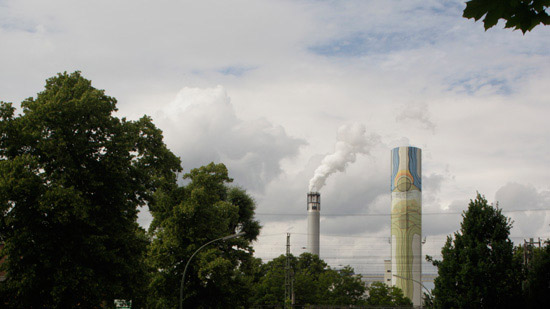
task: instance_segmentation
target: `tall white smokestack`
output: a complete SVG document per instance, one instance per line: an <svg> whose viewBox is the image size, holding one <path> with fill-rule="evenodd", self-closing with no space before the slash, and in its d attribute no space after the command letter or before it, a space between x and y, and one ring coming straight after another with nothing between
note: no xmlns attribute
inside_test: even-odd
<svg viewBox="0 0 550 309"><path fill-rule="evenodd" d="M355 162L357 154L369 154L370 149L380 142L378 134L371 134L367 135L365 125L358 123L342 125L338 130L334 153L325 156L320 165L314 172L314 174L309 183L309 192L307 196L308 222L308 251L313 254L319 255L320 214L320 195L318 191L324 186L326 181L329 176L337 172L344 172L349 164Z"/></svg>
<svg viewBox="0 0 550 309"><path fill-rule="evenodd" d="M308 240L307 247L308 251L312 254L319 255L320 223L320 193L316 192L309 192L307 195L308 226Z"/></svg>

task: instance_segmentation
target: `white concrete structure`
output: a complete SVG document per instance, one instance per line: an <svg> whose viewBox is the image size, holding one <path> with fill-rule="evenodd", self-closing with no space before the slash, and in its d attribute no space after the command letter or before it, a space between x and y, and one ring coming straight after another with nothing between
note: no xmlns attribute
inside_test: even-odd
<svg viewBox="0 0 550 309"><path fill-rule="evenodd" d="M307 195L308 226L308 235L307 250L312 254L319 255L320 251L319 247L320 233L320 193L316 192L309 192Z"/></svg>

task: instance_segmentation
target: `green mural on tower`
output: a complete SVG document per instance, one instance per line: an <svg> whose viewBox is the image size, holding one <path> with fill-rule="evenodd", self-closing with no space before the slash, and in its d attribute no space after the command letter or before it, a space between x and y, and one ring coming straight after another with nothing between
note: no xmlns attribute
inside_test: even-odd
<svg viewBox="0 0 550 309"><path fill-rule="evenodd" d="M421 149L413 147L400 147L392 150L392 167L391 190L392 194L391 223L392 249L392 283L403 290L404 294L412 300L415 305L420 305L421 299L421 238L422 234L421 219L422 208L421 195L422 188L421 177Z"/></svg>

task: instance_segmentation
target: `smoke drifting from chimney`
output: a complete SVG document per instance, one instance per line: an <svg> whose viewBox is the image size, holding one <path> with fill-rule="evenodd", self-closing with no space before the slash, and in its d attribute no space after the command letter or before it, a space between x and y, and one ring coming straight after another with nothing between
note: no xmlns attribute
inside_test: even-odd
<svg viewBox="0 0 550 309"><path fill-rule="evenodd" d="M332 174L338 171L343 173L349 163L356 162L356 154L369 154L370 149L376 145L379 141L379 136L375 134L366 135L366 129L364 125L359 123L354 123L341 126L338 130L337 137L337 141L335 147L335 152L326 156L322 161L320 166L315 170L314 175L311 179L309 185L309 191L319 191L325 184L327 178Z"/></svg>

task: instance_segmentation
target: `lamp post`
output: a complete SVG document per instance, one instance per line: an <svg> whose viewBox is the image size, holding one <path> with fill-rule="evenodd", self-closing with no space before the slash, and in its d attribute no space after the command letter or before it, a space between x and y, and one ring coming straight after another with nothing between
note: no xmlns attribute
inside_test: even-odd
<svg viewBox="0 0 550 309"><path fill-rule="evenodd" d="M418 283L427 291L429 296L430 296L430 299L432 296L431 291L425 287L423 283L417 280L410 278L408 278L394 274L393 275L393 276L406 280L410 280Z"/></svg>
<svg viewBox="0 0 550 309"><path fill-rule="evenodd" d="M245 232L241 232L236 234L230 235L212 240L206 243L197 249L191 256L187 262L185 266L181 281L180 290L180 309L183 309L183 291L185 275L190 262L197 253L202 249L208 245L214 242L218 241L231 239L245 235Z"/></svg>

